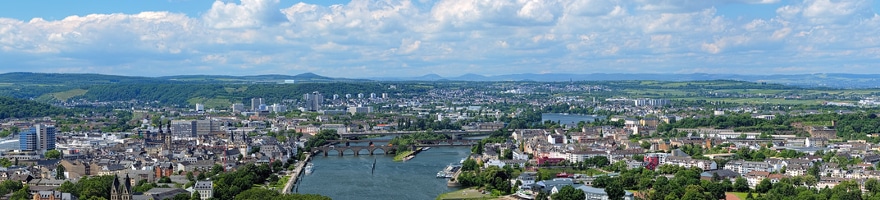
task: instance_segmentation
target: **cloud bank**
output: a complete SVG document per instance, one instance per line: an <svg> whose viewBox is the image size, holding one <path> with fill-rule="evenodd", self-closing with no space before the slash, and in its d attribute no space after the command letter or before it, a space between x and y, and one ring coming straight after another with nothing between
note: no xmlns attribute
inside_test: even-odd
<svg viewBox="0 0 880 200"><path fill-rule="evenodd" d="M327 76L346 77L417 76L430 73L452 76L470 73L489 75L520 73L589 73L610 72L633 73L727 73L750 74L843 73L880 73L880 19L869 0L807 0L782 3L778 0L727 0L723 1L681 0L453 0L428 1L354 0L344 5L324 6L300 3L287 7L280 7L278 0L242 0L238 2L215 2L199 16L159 11L143 12L135 14L93 14L50 21L37 18L26 21L0 17L0 72L24 71L45 72L98 73L149 76L188 74L227 74L231 75L316 73ZM717 8L735 4L761 4L778 5L774 17L749 20L718 14Z"/></svg>

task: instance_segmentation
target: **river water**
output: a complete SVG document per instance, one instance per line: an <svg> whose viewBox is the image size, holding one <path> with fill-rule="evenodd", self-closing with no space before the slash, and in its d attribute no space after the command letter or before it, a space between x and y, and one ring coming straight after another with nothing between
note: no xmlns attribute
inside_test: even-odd
<svg viewBox="0 0 880 200"><path fill-rule="evenodd" d="M568 127L577 127L577 122L583 121L587 123L592 123L596 118L602 119L606 118L604 116L590 115L571 114L555 113L542 113L542 122L547 120L555 122L559 122L561 125L565 125Z"/></svg>
<svg viewBox="0 0 880 200"><path fill-rule="evenodd" d="M449 164L457 164L470 153L470 147L433 147L429 150L421 152L414 158L405 162L393 162L393 155L364 155L356 156L347 154L343 156L332 155L325 157L319 154L312 158L313 168L313 173L303 176L298 189L298 193L306 193L319 194L330 197L335 200L389 199L422 200L435 199L438 195L459 189L447 187L447 179L436 178L437 172L443 169ZM371 166L375 159L376 165L375 173L371 175Z"/></svg>

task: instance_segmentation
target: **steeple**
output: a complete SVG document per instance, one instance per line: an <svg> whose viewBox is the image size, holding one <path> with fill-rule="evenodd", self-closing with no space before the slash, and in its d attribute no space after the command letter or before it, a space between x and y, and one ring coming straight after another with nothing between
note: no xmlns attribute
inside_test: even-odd
<svg viewBox="0 0 880 200"><path fill-rule="evenodd" d="M172 136L171 127L171 123L169 122L166 127L167 127L167 130L165 138L164 137L165 141L164 140L166 147L166 148L170 149L172 144Z"/></svg>

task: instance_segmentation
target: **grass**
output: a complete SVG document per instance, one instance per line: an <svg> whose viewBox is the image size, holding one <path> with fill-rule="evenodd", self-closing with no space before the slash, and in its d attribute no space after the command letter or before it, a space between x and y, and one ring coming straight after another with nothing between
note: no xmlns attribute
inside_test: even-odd
<svg viewBox="0 0 880 200"><path fill-rule="evenodd" d="M747 196L747 193L745 192L727 192L733 194L741 200L745 200ZM755 196L755 194L752 195Z"/></svg>
<svg viewBox="0 0 880 200"><path fill-rule="evenodd" d="M227 99L213 98L209 99L207 98L195 97L197 98L192 98L186 101L192 105L199 103L200 103L204 104L206 109L209 108L226 108L232 105L231 101Z"/></svg>
<svg viewBox="0 0 880 200"><path fill-rule="evenodd" d="M273 189L283 189L283 188L286 184L290 178L290 176L288 176L284 175L286 176L281 176L278 181L271 184L270 183L270 188Z"/></svg>
<svg viewBox="0 0 880 200"><path fill-rule="evenodd" d="M447 200L468 199L492 199L496 198L490 195L492 194L481 194L477 188L466 188L459 190L455 191L446 193L440 195L435 199L442 200Z"/></svg>
<svg viewBox="0 0 880 200"><path fill-rule="evenodd" d="M393 159L393 161L397 162L401 162L407 156L411 155L414 152L412 151L406 150L408 151L403 151L398 153Z"/></svg>
<svg viewBox="0 0 880 200"><path fill-rule="evenodd" d="M89 91L88 90L80 89L75 89L71 90L62 92L51 93L54 98L61 101L65 101L73 97L80 96L85 94Z"/></svg>

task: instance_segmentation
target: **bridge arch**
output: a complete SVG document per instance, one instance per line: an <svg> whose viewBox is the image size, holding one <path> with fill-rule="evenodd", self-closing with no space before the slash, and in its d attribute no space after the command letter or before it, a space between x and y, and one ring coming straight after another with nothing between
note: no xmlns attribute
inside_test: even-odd
<svg viewBox="0 0 880 200"><path fill-rule="evenodd" d="M379 153L384 154L388 154L388 151L383 147L376 147L370 150L370 152L371 155L379 155Z"/></svg>
<svg viewBox="0 0 880 200"><path fill-rule="evenodd" d="M327 156L328 154L333 155L342 155L342 152L340 150L331 148L331 149L324 150L324 155Z"/></svg>
<svg viewBox="0 0 880 200"><path fill-rule="evenodd" d="M347 152L351 152L351 155L357 155L357 151L353 148L346 148L340 152L340 156L346 155Z"/></svg>
<svg viewBox="0 0 880 200"><path fill-rule="evenodd" d="M360 148L356 149L358 150L356 155L372 155L372 149L370 148Z"/></svg>

